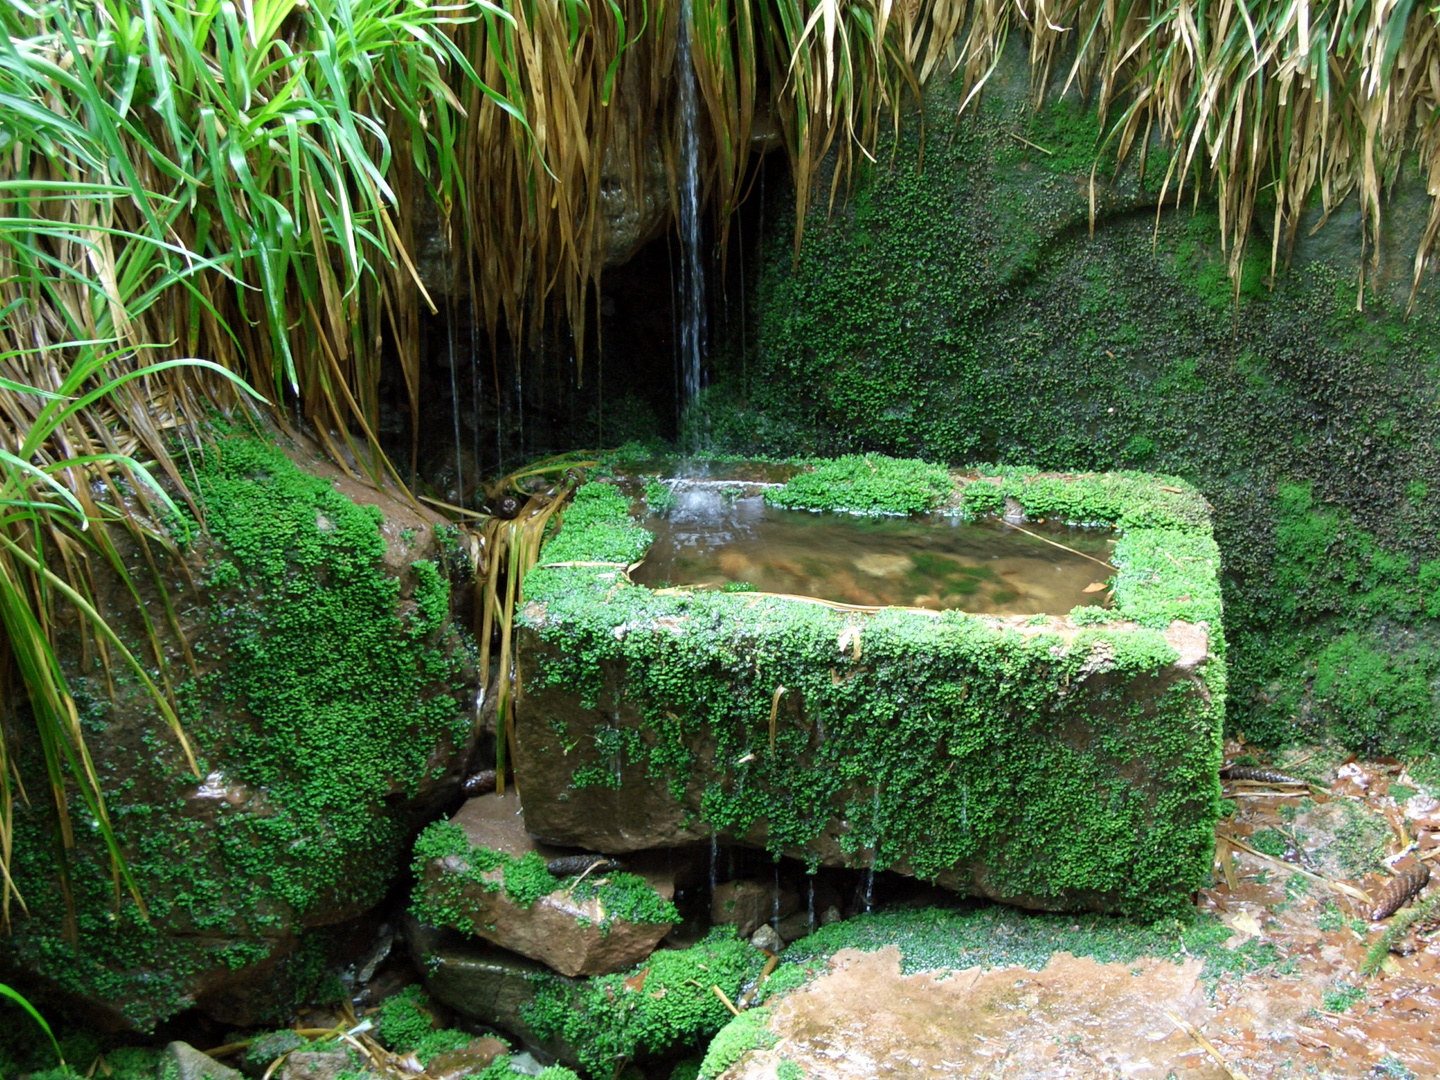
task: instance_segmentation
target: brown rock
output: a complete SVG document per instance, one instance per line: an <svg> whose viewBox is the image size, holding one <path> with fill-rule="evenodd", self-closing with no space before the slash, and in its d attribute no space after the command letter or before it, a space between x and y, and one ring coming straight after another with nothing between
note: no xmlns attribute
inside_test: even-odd
<svg viewBox="0 0 1440 1080"><path fill-rule="evenodd" d="M508 1052L509 1046L499 1039L489 1036L483 1036L456 1050L440 1054L430 1060L426 1066L426 1072L430 1080L457 1080L481 1072L498 1057Z"/></svg>
<svg viewBox="0 0 1440 1080"><path fill-rule="evenodd" d="M844 949L831 959L827 973L776 1004L768 1027L781 1043L773 1050L753 1050L720 1076L727 1080L758 1080L775 1076L777 1063L786 1059L808 1076L822 1076L829 1080L866 1080L877 1075L922 1076L1107 1077L1222 1077L1225 1072L1198 1061L1194 1071L1180 1069L1180 1059L1195 1052L1195 1041L1167 1013L1204 1022L1205 1002L1198 959L1181 964L1150 958L1135 962L1105 964L1057 952L1041 972L1017 967L903 975L899 950L892 946L870 953Z"/></svg>
<svg viewBox="0 0 1440 1080"><path fill-rule="evenodd" d="M341 1074L354 1071L350 1052L344 1048L318 1051L294 1051L287 1056L280 1074L281 1080L333 1080Z"/></svg>
<svg viewBox="0 0 1440 1080"><path fill-rule="evenodd" d="M740 937L749 938L760 925L768 922L777 915L782 919L799 908L799 898L794 892L782 888L777 892L773 883L750 880L738 880L717 885L712 895L711 908L711 921L716 925L734 925Z"/></svg>
<svg viewBox="0 0 1440 1080"><path fill-rule="evenodd" d="M482 942L454 946L439 945L427 956L425 990L432 998L468 1018L514 1034L528 1046L573 1066L578 1060L574 1051L562 1043L540 1040L525 1020L521 1010L534 999L534 977L548 973L543 965Z"/></svg>
<svg viewBox="0 0 1440 1080"><path fill-rule="evenodd" d="M184 1041L174 1041L167 1045L158 1062L156 1075L167 1080L243 1080L241 1073L221 1064Z"/></svg>
<svg viewBox="0 0 1440 1080"><path fill-rule="evenodd" d="M671 928L671 923L633 923L608 916L598 896L581 901L567 888L558 889L526 907L513 899L503 887L492 890L471 878L461 885L461 902L468 914L456 927L540 962L565 975L593 975L628 969L650 954ZM451 821L462 828L472 846L486 848L518 858L535 851L548 862L562 853L534 842L526 832L519 799L513 789L505 795L487 795L468 800ZM442 860L432 860L425 871L421 889L450 891L446 876L466 874L470 866L452 855ZM633 869L666 901L674 897L673 875L650 858L630 859ZM483 875L485 882L503 886L503 871L498 868ZM602 880L601 875L592 872L590 880Z"/></svg>

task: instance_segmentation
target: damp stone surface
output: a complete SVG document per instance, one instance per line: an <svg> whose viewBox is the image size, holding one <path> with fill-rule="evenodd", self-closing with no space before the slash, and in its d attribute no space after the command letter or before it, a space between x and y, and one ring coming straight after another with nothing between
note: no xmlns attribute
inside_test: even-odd
<svg viewBox="0 0 1440 1080"><path fill-rule="evenodd" d="M616 854L718 838L823 865L895 870L955 891L1046 910L1087 909L1156 916L1180 911L1207 874L1217 816L1225 676L1217 552L1204 499L1181 481L1135 473L1056 475L1015 470L950 475L936 502L958 512L1113 527L1112 605L1020 617L897 608L859 610L750 592L652 589L634 584L626 573L650 543L630 497L613 481L594 481L582 487L525 583L526 603L517 618L524 694L516 715L516 772L530 833L544 842Z"/></svg>

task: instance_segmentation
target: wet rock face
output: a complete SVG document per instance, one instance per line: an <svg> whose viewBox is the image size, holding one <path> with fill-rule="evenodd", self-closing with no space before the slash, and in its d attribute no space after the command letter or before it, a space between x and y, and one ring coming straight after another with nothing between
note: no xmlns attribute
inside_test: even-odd
<svg viewBox="0 0 1440 1080"><path fill-rule="evenodd" d="M545 864L559 862L563 853L535 842L528 836L518 797L513 788L505 794L470 798L450 822L463 833L470 850L460 849L428 861L424 867L416 908L440 921L542 963L566 976L603 974L631 967L648 956L672 927L672 920L635 921L614 910L616 904L627 899L609 890L622 884L651 892L650 908L673 913L674 878L661 855L632 860L636 874L609 869L603 859L574 877L554 879Z"/></svg>
<svg viewBox="0 0 1440 1080"><path fill-rule="evenodd" d="M113 1028L146 1028L195 1004L226 1023L251 1024L281 1017L346 945L346 925L381 899L403 864L407 837L458 790L470 730L465 652L450 622L447 556L432 519L395 495L350 481L303 446L283 451L257 440L232 438L192 454L208 526L175 561L155 547L165 598L138 550L122 550L176 686L183 727L202 769L196 776L150 700L111 656L114 702L96 654L71 633L61 655L122 850L150 915L147 923L128 897L116 909L106 851L81 816L80 845L71 859L80 945L64 941L65 901L56 888L50 840L54 817L42 798L17 811L16 877L31 911L0 944L3 959L48 982L82 1012ZM148 634L128 587L95 565L96 601L138 656L149 656ZM46 790L37 754L19 762L28 789Z"/></svg>
<svg viewBox="0 0 1440 1080"><path fill-rule="evenodd" d="M713 892L711 899L711 921L713 925L734 925L739 936L748 938L763 924L792 914L799 906L799 897L790 889L777 889L773 883L749 880L720 883Z"/></svg>

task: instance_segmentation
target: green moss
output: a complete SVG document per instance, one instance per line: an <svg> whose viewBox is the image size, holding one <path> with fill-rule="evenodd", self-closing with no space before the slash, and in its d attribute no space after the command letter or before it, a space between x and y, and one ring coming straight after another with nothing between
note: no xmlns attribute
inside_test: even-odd
<svg viewBox="0 0 1440 1080"><path fill-rule="evenodd" d="M782 507L818 511L836 511L873 515L922 513L936 509L951 493L951 481L946 468L915 460L901 460L878 455L844 457L822 462L792 478L783 487L766 492L766 502Z"/></svg>
<svg viewBox="0 0 1440 1080"><path fill-rule="evenodd" d="M828 959L843 948L873 951L893 947L899 951L901 974L1017 966L1040 971L1058 951L1104 963L1130 963L1147 956L1180 964L1194 958L1203 959L1202 979L1212 994L1221 982L1261 970L1283 975L1289 963L1273 944L1253 940L1233 949L1226 946L1234 931L1215 916L1187 912L1184 917L1150 922L1103 916L1076 917L1035 913L995 905L974 909L935 908L867 914L827 926L788 947L771 982L793 972L785 988L807 982L828 970Z"/></svg>
<svg viewBox="0 0 1440 1080"><path fill-rule="evenodd" d="M1367 874L1379 871L1393 834L1385 819L1352 800L1338 800L1333 804L1340 819L1332 840L1326 847L1325 856L1333 860L1345 876L1357 880Z"/></svg>
<svg viewBox="0 0 1440 1080"><path fill-rule="evenodd" d="M1323 994L1321 1007L1324 1011L1338 1013L1347 1011L1356 1004L1365 999L1367 992L1363 986L1357 986L1342 982L1338 982L1331 985Z"/></svg>
<svg viewBox="0 0 1440 1080"><path fill-rule="evenodd" d="M1094 167L1102 175L1113 172L1115 167L1114 147L1103 145L1103 135L1097 111L1068 97L1048 102L1030 117L1029 138L1043 150L1035 159L1050 171L1068 175L1089 174Z"/></svg>
<svg viewBox="0 0 1440 1080"><path fill-rule="evenodd" d="M476 1037L470 1033L455 1029L441 1029L430 1032L419 1039L410 1050L422 1065L428 1065L431 1060L439 1055L460 1049L470 1044Z"/></svg>
<svg viewBox="0 0 1440 1080"><path fill-rule="evenodd" d="M413 621L412 633L421 638L440 629L449 618L450 606L450 586L448 580L443 577L437 564L429 560L417 560L410 566L416 578L414 598L419 614Z"/></svg>
<svg viewBox="0 0 1440 1080"><path fill-rule="evenodd" d="M698 1080L713 1080L751 1050L769 1048L778 1040L769 1030L768 1025L771 1013L769 1009L758 1008L745 1011L725 1025L711 1040L698 1072Z"/></svg>
<svg viewBox="0 0 1440 1080"><path fill-rule="evenodd" d="M429 1008L429 999L419 986L411 985L388 997L381 1006L375 1023L377 1038L389 1049L398 1053L410 1053L435 1031L435 1019Z"/></svg>
<svg viewBox="0 0 1440 1080"><path fill-rule="evenodd" d="M574 887L571 896L582 902L598 897L602 908L607 913L601 929L607 929L612 921L620 920L632 923L662 924L667 923L678 924L683 920L673 903L665 899L640 875L622 872L613 872L605 875L601 883L588 878Z"/></svg>
<svg viewBox="0 0 1440 1080"><path fill-rule="evenodd" d="M700 944L683 950L659 950L632 972L596 977L579 984L548 975L535 979L536 996L521 1014L542 1041L558 1037L577 1049L583 1067L593 1078L611 1077L620 1065L641 1055L656 1055L678 1047L694 1045L718 1032L732 1016L711 988L718 986L733 1002L746 982L758 976L765 955L734 935L733 928L719 928Z"/></svg>
<svg viewBox="0 0 1440 1080"><path fill-rule="evenodd" d="M494 893L503 887L507 897L526 909L541 897L566 888L569 882L573 897L581 902L598 897L605 916L600 929L606 933L615 919L635 923L679 923L680 917L673 904L659 895L642 876L622 872L609 874L597 879L558 878L548 872L546 861L535 851L519 857L470 844L462 828L448 822L435 822L416 839L412 869L418 882L411 908L416 917L431 925L473 930L475 914L465 898L466 886ZM426 882L426 867L436 859L447 862L439 876Z"/></svg>
<svg viewBox="0 0 1440 1080"><path fill-rule="evenodd" d="M106 1053L105 1060L111 1071L109 1080L153 1080L161 1052L150 1047L120 1047Z"/></svg>
<svg viewBox="0 0 1440 1080"><path fill-rule="evenodd" d="M1290 842L1284 834L1274 829L1261 829L1254 833L1249 840L1250 844L1263 853L1275 857L1282 857L1290 846Z"/></svg>
<svg viewBox="0 0 1440 1080"><path fill-rule="evenodd" d="M805 1074L799 1065L792 1061L783 1060L777 1064L776 1080L805 1080Z"/></svg>
<svg viewBox="0 0 1440 1080"><path fill-rule="evenodd" d="M526 689L542 714L549 690L606 712L583 745L538 721L526 737L572 759L574 786L665 785L677 799L687 798L696 773L695 740L714 741L712 780L696 793L705 826L737 837L762 827L772 853L804 847L835 819L849 821L840 844L861 863L888 867L902 861L923 880L968 864L986 866L994 886L1025 895L1146 912L1178 909L1203 878L1213 841L1225 672L1218 656L1202 667L1203 688L1184 679L1148 701L1126 690L1177 659L1158 629L1177 617L1212 618L1212 651L1221 653L1212 548L1193 491L1132 503L1121 492L1143 488L1138 478L1091 485L1098 508L1133 523L1118 554L1117 614L1142 622L1147 629L1086 628L1066 642L1049 632L1024 633L952 610L934 618L893 608L862 619L819 606L736 594L663 595L625 584L598 563L631 531L623 500L606 485L583 505L610 507L609 516L569 517L542 561L524 582L533 607L521 616L533 665ZM1144 790L1125 779L1126 762L1146 760L1156 786ZM1049 507L1062 498L1051 481L1015 481ZM770 704L777 684L790 690L770 748ZM836 642L860 630L862 658L837 651ZM1103 655L1110 677L1089 681L1091 657ZM1155 532L1168 532L1175 555L1160 560ZM609 705L617 693L639 719L632 724ZM1082 521L1099 519L1084 500L1070 504Z"/></svg>

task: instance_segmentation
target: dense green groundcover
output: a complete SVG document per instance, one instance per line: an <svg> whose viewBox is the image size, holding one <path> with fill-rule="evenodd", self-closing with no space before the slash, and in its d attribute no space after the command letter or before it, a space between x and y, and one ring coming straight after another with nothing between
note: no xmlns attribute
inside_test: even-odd
<svg viewBox="0 0 1440 1080"><path fill-rule="evenodd" d="M912 115L830 215L818 200L795 263L788 193L774 188L765 265L751 302L760 319L753 340L716 361L712 387L687 415L688 438L715 452L770 455L886 453L953 463L991 461L1065 470L1140 468L1187 477L1213 504L1224 569L1233 728L1266 742L1334 737L1357 749L1436 748L1440 643L1440 370L1433 285L1407 320L1403 301L1424 212L1402 202L1385 209L1397 237L1387 276L1357 312L1359 254L1346 208L1312 239L1302 235L1297 265L1269 283L1269 234L1253 236L1235 307L1212 208L1154 211L1155 191L1169 159L1153 151L1144 183L1128 171L1112 184L1102 162L1094 237L1090 236L1088 174L1099 128L1092 112L1065 101L1035 113L1028 106L1029 72L1007 60L987 87L981 109L956 122L955 102L938 78L927 89L926 132Z"/></svg>
<svg viewBox="0 0 1440 1080"><path fill-rule="evenodd" d="M1051 630L1022 631L955 611L934 616L896 608L866 615L746 593L657 593L621 580L621 569L644 553L650 536L628 517L628 500L615 485L597 481L582 487L525 585L529 706L521 712L522 742L555 740L571 752L573 786L664 785L682 800L695 772L697 740L714 739L713 779L704 790L698 826L739 837L762 824L772 853L804 848L836 817L848 821L840 846L883 869L901 863L927 881L959 865L980 865L999 893L1051 904L1086 903L1129 912L1174 912L1201 882L1212 850L1225 682L1216 553L1203 504L1191 489L1130 474L1059 479L1014 471L971 482L960 496L975 512L989 511L1009 495L1039 514L1120 523L1114 609L1098 619L1131 618L1140 627L1082 626L1069 647ZM1137 690L1178 655L1160 631L1175 619L1209 623L1213 657L1199 671L1204 684L1182 677L1151 697ZM544 703L552 689L602 716L591 730L570 732ZM1144 761L1148 779L1142 786L1127 780L1128 763ZM771 719L775 687L787 687L786 705ZM1108 675L1090 679L1095 656L1105 656ZM1081 608L1072 617L1094 623L1097 609ZM622 720L621 700L639 723Z"/></svg>
<svg viewBox="0 0 1440 1080"><path fill-rule="evenodd" d="M65 903L57 887L50 813L42 800L18 809L15 869L30 910L0 949L61 988L110 1002L134 1023L146 1027L188 1006L187 979L217 966L238 971L270 957L269 939L300 931L318 905L356 914L378 901L404 857L409 823L391 795L414 794L438 748L457 748L469 734L469 716L457 696L461 672L448 622L448 580L433 562L418 560L403 579L385 571L379 510L357 506L325 480L303 473L277 448L250 437L228 436L193 453L193 487L205 510L208 535L199 549L201 606L182 609L196 665L173 665L184 724L216 795L202 797L176 748L137 690L116 677L121 705L111 706L104 677L94 669L71 673L117 832L150 911L150 922L113 894L103 850L86 836L71 857L79 946L64 940ZM312 933L267 984L311 995L328 961L324 933ZM180 567L163 566L177 603L192 604ZM36 760L21 767L31 790L44 790ZM278 989L270 1002L282 1014L288 1004Z"/></svg>

